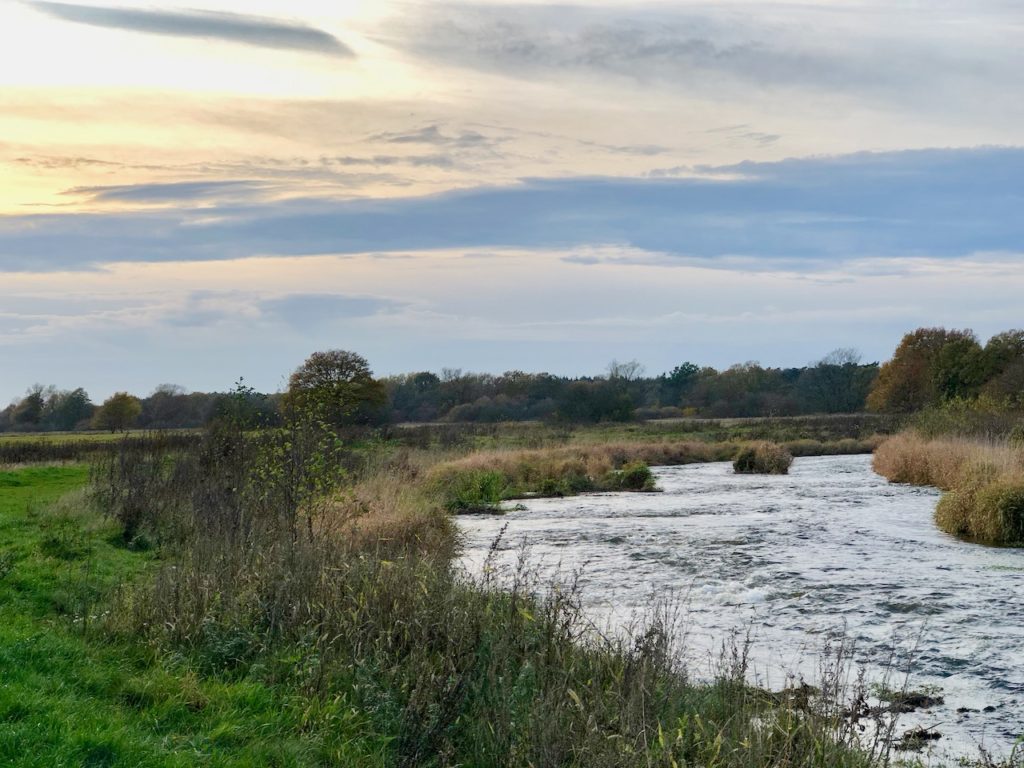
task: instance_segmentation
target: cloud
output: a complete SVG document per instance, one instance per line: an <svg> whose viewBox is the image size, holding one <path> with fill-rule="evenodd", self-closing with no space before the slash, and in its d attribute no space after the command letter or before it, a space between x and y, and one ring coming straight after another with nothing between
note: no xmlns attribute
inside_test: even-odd
<svg viewBox="0 0 1024 768"><path fill-rule="evenodd" d="M598 142L586 141L580 141L576 142L583 146L597 148L614 154L618 154L634 156L652 156L666 153L670 151L669 148L656 145L611 145Z"/></svg>
<svg viewBox="0 0 1024 768"><path fill-rule="evenodd" d="M274 49L293 50L343 57L354 57L353 51L336 37L322 30L299 23L257 16L197 10L151 10L96 6L37 1L28 4L46 15L65 21L93 26L169 36L223 40L229 42Z"/></svg>
<svg viewBox="0 0 1024 768"><path fill-rule="evenodd" d="M988 96L1014 86L1024 59L1012 31L1020 22L1020 11L1009 4L973 5L946 3L924 15L918 9L890 4L776 4L770 13L755 4L630 4L628 9L565 4L485 3L436 3L418 14L395 18L378 39L427 59L520 79L583 77L607 85L610 78L718 98L745 94L761 98L760 89L807 89L833 97L854 93L949 110L951 93L978 103L980 87Z"/></svg>
<svg viewBox="0 0 1024 768"><path fill-rule="evenodd" d="M343 156L321 158L321 162L328 167L333 166L395 166L432 167L442 169L453 169L459 164L449 155L438 153L422 155L375 155L367 157Z"/></svg>
<svg viewBox="0 0 1024 768"><path fill-rule="evenodd" d="M234 321L255 319L256 314L252 297L241 292L197 290L188 294L180 304L166 309L161 318L167 325L176 328L207 328Z"/></svg>
<svg viewBox="0 0 1024 768"><path fill-rule="evenodd" d="M163 203L197 201L230 198L249 198L258 196L270 188L266 182L243 180L237 181L210 181L155 183L131 185L94 186L76 187L67 190L62 194L76 196L83 196L97 202Z"/></svg>
<svg viewBox="0 0 1024 768"><path fill-rule="evenodd" d="M264 317L281 321L294 328L299 329L317 328L336 323L340 320L370 317L398 309L403 305L385 299L349 296L336 294L314 293L312 294L293 294L282 297L264 300L259 303L259 308Z"/></svg>
<svg viewBox="0 0 1024 768"><path fill-rule="evenodd" d="M307 199L182 207L174 210L81 214L44 214L0 217L0 271L40 271L89 268L94 265L122 261L187 261L242 258L258 255L304 255L501 247L558 248L611 244L695 259L769 258L825 262L864 257L958 257L980 252L1020 252L1024 247L1024 220L1018 214L1024 187L1024 148L982 148L874 153L697 168L705 177L654 179L583 177L526 181L517 185L476 188L420 197L339 200Z"/></svg>
<svg viewBox="0 0 1024 768"><path fill-rule="evenodd" d="M373 141L378 141L395 144L424 144L465 149L489 147L498 142L496 139L490 138L476 131L463 131L453 135L446 134L436 125L430 125L413 131L403 132L387 132L376 134L369 139Z"/></svg>
<svg viewBox="0 0 1024 768"><path fill-rule="evenodd" d="M103 168L114 168L121 167L121 163L90 157L50 155L52 156L20 157L14 158L11 162L25 166L48 170L59 169L74 169L98 167Z"/></svg>
<svg viewBox="0 0 1024 768"><path fill-rule="evenodd" d="M185 328L211 327L226 323L265 324L280 325L293 329L308 330L333 326L339 321L370 317L398 310L405 305L385 299L332 293L295 293L268 298L249 291L193 290L166 310L161 317L162 321L171 326Z"/></svg>
<svg viewBox="0 0 1024 768"><path fill-rule="evenodd" d="M762 132L752 129L749 124L741 124L737 125L724 126L707 130L705 133L722 135L733 141L745 141L750 142L760 147L767 147L773 145L781 139L781 135Z"/></svg>

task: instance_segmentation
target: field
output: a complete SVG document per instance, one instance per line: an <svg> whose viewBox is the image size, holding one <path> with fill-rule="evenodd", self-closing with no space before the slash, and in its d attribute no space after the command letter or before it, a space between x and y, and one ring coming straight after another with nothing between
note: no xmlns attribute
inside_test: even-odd
<svg viewBox="0 0 1024 768"><path fill-rule="evenodd" d="M68 442L97 443L117 443L126 437L141 438L150 433L145 430L132 429L122 432L100 431L63 431L41 432L0 432L0 445L23 442L63 443ZM172 430L176 434L196 434L201 430Z"/></svg>
<svg viewBox="0 0 1024 768"><path fill-rule="evenodd" d="M495 424L451 423L423 424L408 424L385 429L387 441L399 446L460 451L502 449L530 449L629 442L730 442L768 440L775 442L791 442L809 440L820 442L836 442L843 439L870 440L873 436L894 434L902 428L904 419L895 416L872 414L791 417L783 419L672 419L586 425L536 422L515 422Z"/></svg>

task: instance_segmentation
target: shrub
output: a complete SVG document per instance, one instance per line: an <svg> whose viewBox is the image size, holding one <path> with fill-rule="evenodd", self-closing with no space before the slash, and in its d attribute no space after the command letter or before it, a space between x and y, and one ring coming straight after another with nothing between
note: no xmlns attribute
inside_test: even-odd
<svg viewBox="0 0 1024 768"><path fill-rule="evenodd" d="M145 528L154 530L172 518L170 507L179 501L182 479L175 476L178 466L173 459L173 447L159 439L142 442L127 439L118 442L117 451L102 456L92 467L92 488L96 505L120 524L124 542L129 543Z"/></svg>
<svg viewBox="0 0 1024 768"><path fill-rule="evenodd" d="M741 448L733 463L734 471L739 474L787 474L793 459L792 455L783 447L772 443L762 442Z"/></svg>
<svg viewBox="0 0 1024 768"><path fill-rule="evenodd" d="M656 488L653 474L647 464L641 461L634 461L624 465L621 469L610 473L606 478L605 483L609 489L637 491L652 491Z"/></svg>

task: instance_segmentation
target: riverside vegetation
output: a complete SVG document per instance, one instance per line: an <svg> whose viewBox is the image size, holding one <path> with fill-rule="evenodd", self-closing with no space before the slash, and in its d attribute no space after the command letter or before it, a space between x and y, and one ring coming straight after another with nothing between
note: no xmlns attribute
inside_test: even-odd
<svg viewBox="0 0 1024 768"><path fill-rule="evenodd" d="M917 433L905 433L887 441L877 450L873 463L875 470L891 481L934 486L945 491L936 510L936 524L948 533L985 544L1009 546L1024 546L1024 441L957 437L927 437Z"/></svg>
<svg viewBox="0 0 1024 768"><path fill-rule="evenodd" d="M931 405L911 417L906 432L886 441L876 452L873 462L875 470L891 481L937 487L945 492L936 510L936 524L946 532L978 543L1001 546L1024 546L1024 409L1013 399L991 397L983 394L974 398L958 398Z"/></svg>
<svg viewBox="0 0 1024 768"><path fill-rule="evenodd" d="M946 532L981 544L1024 547L1024 330L999 333L982 346L973 332L923 328L905 336L891 360L883 365L867 401L875 410L908 413L909 432L883 444L874 457L874 469L892 481L934 486L945 491L936 511L936 524Z"/></svg>
<svg viewBox="0 0 1024 768"><path fill-rule="evenodd" d="M725 456L724 445L657 443L463 455L375 443L353 447L316 420L298 419L283 428L256 431L227 421L187 444L162 439L129 440L98 456L91 471L80 465L25 468L0 474L4 539L2 594L4 669L17 670L0 685L0 758L9 765L111 765L650 766L872 766L888 761L891 733L847 698L848 652L832 658L821 692L772 695L747 686L743 643L726 644L714 675L697 680L679 662L677 624L668 605L654 611L627 636L608 636L586 621L576 589L537 584L524 567L511 586L461 577L451 563L458 542L448 514L449 478L498 466L523 489L581 476L643 490L649 476L637 461L703 460Z"/></svg>

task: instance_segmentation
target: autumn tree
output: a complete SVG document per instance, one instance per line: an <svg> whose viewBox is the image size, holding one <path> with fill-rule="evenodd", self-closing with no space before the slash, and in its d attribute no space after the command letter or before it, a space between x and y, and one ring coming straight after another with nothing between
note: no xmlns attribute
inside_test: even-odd
<svg viewBox="0 0 1024 768"><path fill-rule="evenodd" d="M608 379L612 381L627 382L637 381L643 376L645 368L638 360L633 360L621 362L617 360L612 360L607 367Z"/></svg>
<svg viewBox="0 0 1024 768"><path fill-rule="evenodd" d="M354 352L342 350L330 350L312 354L290 377L288 390L284 399L284 409L291 415L312 417L334 426L350 423L384 405L386 401L386 391L382 383L374 379L367 360Z"/></svg>
<svg viewBox="0 0 1024 768"><path fill-rule="evenodd" d="M990 338L983 349L990 369L990 375L997 375L1014 363L1024 358L1024 330L1014 329L997 334Z"/></svg>
<svg viewBox="0 0 1024 768"><path fill-rule="evenodd" d="M142 411L142 406L139 399L125 392L118 392L106 400L95 413L92 424L94 428L107 430L111 432L126 431L135 423Z"/></svg>
<svg viewBox="0 0 1024 768"><path fill-rule="evenodd" d="M984 351L987 368L987 380L983 389L984 393L998 399L1007 399L1024 400L1024 330L1011 330L993 336L986 345Z"/></svg>
<svg viewBox="0 0 1024 768"><path fill-rule="evenodd" d="M975 395L985 378L985 357L975 334L969 330L949 330L942 328L921 328L905 335L896 350L892 359L883 365L868 397L868 406L871 410L886 412L911 412L945 399Z"/></svg>

